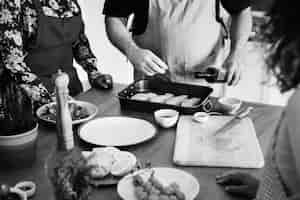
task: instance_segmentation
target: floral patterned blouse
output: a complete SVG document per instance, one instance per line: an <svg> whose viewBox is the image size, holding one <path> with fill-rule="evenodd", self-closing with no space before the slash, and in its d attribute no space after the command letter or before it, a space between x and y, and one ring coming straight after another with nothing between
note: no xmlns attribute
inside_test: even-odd
<svg viewBox="0 0 300 200"><path fill-rule="evenodd" d="M42 84L36 75L32 73L24 61L24 58L28 52L26 50L24 46L29 43L35 40L37 31L37 10L32 0L0 0L0 75L5 71L9 72L17 83L20 85L33 100L40 101L48 97L48 92ZM83 30L73 48L73 54L76 61L81 65L91 78L95 77L99 73L97 69L97 61L90 48L89 42ZM47 16L63 18L69 18L80 13L80 9L75 2L75 0L40 0L44 14Z"/></svg>

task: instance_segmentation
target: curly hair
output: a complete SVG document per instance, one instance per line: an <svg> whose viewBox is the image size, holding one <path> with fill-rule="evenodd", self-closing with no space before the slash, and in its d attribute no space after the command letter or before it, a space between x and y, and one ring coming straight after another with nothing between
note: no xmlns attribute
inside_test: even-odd
<svg viewBox="0 0 300 200"><path fill-rule="evenodd" d="M277 80L278 85L281 91L284 92L297 87L300 82L300 27L299 23L300 13L300 0L276 0L273 4L271 9L268 14L269 19L267 23L263 27L264 32L262 33L265 41L271 43L271 46L267 60L267 64L268 70L274 74Z"/></svg>

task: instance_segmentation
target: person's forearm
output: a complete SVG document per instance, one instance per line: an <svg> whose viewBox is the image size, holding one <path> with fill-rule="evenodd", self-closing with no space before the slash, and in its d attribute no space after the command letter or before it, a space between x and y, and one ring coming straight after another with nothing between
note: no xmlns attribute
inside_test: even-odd
<svg viewBox="0 0 300 200"><path fill-rule="evenodd" d="M84 31L84 27L82 31L80 34L78 39L72 47L74 57L77 63L82 66L85 71L86 71L88 75L95 72L96 71L98 71L97 64L97 60L94 54L91 49L89 41Z"/></svg>
<svg viewBox="0 0 300 200"><path fill-rule="evenodd" d="M108 37L114 46L118 48L122 52L123 52L135 69L141 72L146 75L151 76L158 73L165 73L168 68L165 62L164 62L156 55L149 49L139 48L134 41L128 29L125 24L127 20L124 18L110 17L106 17L105 21L106 25L106 29Z"/></svg>
<svg viewBox="0 0 300 200"><path fill-rule="evenodd" d="M230 54L234 55L238 55L245 46L250 36L252 27L252 18L251 11L250 7L235 15L231 15L232 19L230 29L230 35L231 43L230 50Z"/></svg>
<svg viewBox="0 0 300 200"><path fill-rule="evenodd" d="M126 56L132 52L132 50L138 48L138 47L132 38L131 34L130 33L127 29L125 24L126 20L121 18L115 17L106 17L105 20L106 30L108 37L112 44L122 52Z"/></svg>

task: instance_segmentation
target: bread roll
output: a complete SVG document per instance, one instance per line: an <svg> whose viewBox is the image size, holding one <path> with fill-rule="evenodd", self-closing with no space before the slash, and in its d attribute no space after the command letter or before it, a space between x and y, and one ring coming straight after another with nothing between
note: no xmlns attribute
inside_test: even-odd
<svg viewBox="0 0 300 200"><path fill-rule="evenodd" d="M131 153L126 151L120 151L115 154L115 158L116 160L112 167L111 172L112 175L117 176L121 176L125 175L131 171L133 170L133 169L136 165L137 160L135 156Z"/></svg>
<svg viewBox="0 0 300 200"><path fill-rule="evenodd" d="M181 106L184 107L191 107L195 106L200 103L201 99L199 98L194 97L192 98L186 99L182 102Z"/></svg>
<svg viewBox="0 0 300 200"><path fill-rule="evenodd" d="M87 164L92 167L90 173L91 177L95 179L99 179L104 178L109 174L111 174L114 176L121 176L125 175L131 171L132 171L135 166L136 166L137 160L137 159L134 154L125 151L121 151L117 148L113 147L100 147L98 148L94 148L92 152L88 151L83 151L82 153L85 157L87 160Z"/></svg>
<svg viewBox="0 0 300 200"><path fill-rule="evenodd" d="M170 93L167 93L163 95L158 95L150 99L149 101L155 103L165 103L168 99L173 97L174 95Z"/></svg>
<svg viewBox="0 0 300 200"><path fill-rule="evenodd" d="M184 100L188 98L188 96L186 95L179 95L181 96L176 96L168 99L166 102L166 104L178 106L181 105Z"/></svg>
<svg viewBox="0 0 300 200"><path fill-rule="evenodd" d="M150 100L152 98L156 97L158 95L154 93L146 93L148 96L148 100Z"/></svg>
<svg viewBox="0 0 300 200"><path fill-rule="evenodd" d="M147 101L148 99L148 95L145 93L138 93L134 95L130 98L133 100Z"/></svg>
<svg viewBox="0 0 300 200"><path fill-rule="evenodd" d="M133 100L146 101L147 101L151 98L156 97L154 96L158 96L154 93L138 93L134 95L130 98Z"/></svg>
<svg viewBox="0 0 300 200"><path fill-rule="evenodd" d="M98 148L93 148L93 152L95 152L99 154L103 153L107 153L109 154L115 159L114 157L116 153L120 152L120 150L118 148L114 147L96 147Z"/></svg>
<svg viewBox="0 0 300 200"><path fill-rule="evenodd" d="M93 154L88 158L87 163L89 166L93 166L90 173L91 173L92 178L102 178L109 174L111 170L113 164L115 160L111 154L107 152L103 151L98 151L100 152L93 152Z"/></svg>

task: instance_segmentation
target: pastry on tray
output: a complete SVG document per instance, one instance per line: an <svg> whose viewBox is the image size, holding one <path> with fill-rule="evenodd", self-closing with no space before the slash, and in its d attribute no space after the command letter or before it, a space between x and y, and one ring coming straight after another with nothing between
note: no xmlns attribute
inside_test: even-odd
<svg viewBox="0 0 300 200"><path fill-rule="evenodd" d="M150 93L138 93L132 96L131 99L134 100L147 101L152 98L158 95L154 94L156 93L152 93L148 92Z"/></svg>
<svg viewBox="0 0 300 200"><path fill-rule="evenodd" d="M175 96L174 94L170 93L161 94L161 95L150 92L146 92L148 93L138 93L132 96L131 98L132 100L136 100L154 103L166 104L171 105L185 107L193 107L198 105L201 101L201 99L196 97L192 97L188 98L188 95L179 95Z"/></svg>
<svg viewBox="0 0 300 200"><path fill-rule="evenodd" d="M186 99L182 102L181 106L184 107L192 107L196 106L200 103L201 99L199 98L194 97Z"/></svg>
<svg viewBox="0 0 300 200"><path fill-rule="evenodd" d="M188 96L186 95L180 95L178 96L177 96L170 98L165 102L166 104L178 106L181 105L184 100L188 98Z"/></svg>
<svg viewBox="0 0 300 200"><path fill-rule="evenodd" d="M151 97L149 101L155 103L164 103L169 99L173 97L174 95L170 93L166 93L162 95L158 95L152 98Z"/></svg>

